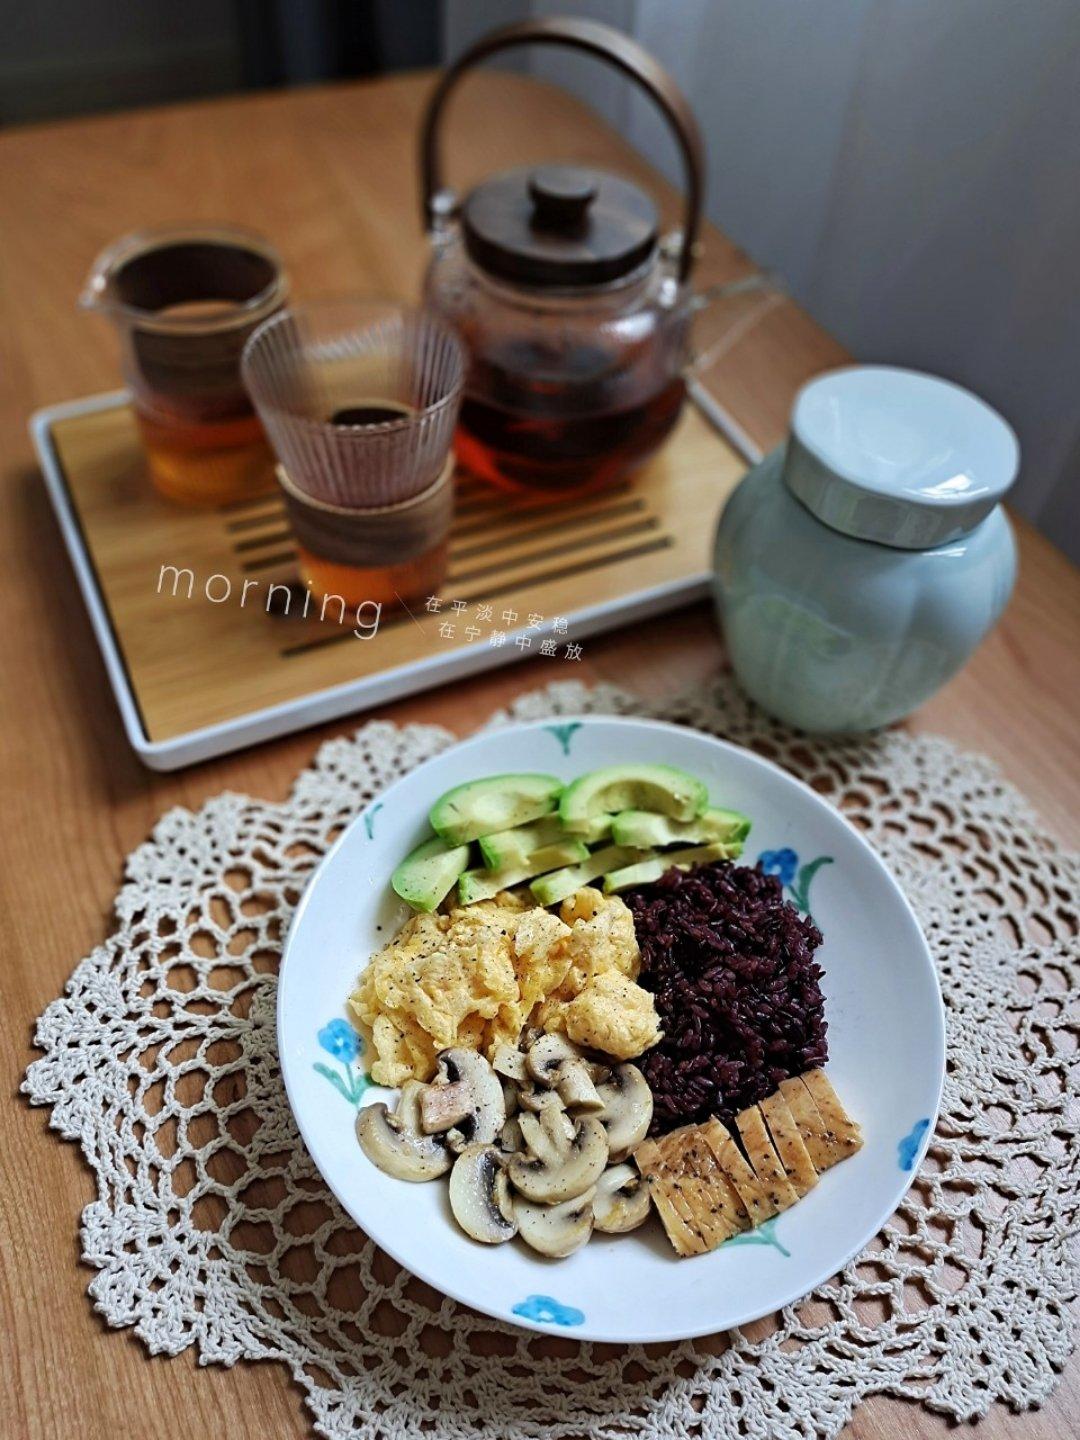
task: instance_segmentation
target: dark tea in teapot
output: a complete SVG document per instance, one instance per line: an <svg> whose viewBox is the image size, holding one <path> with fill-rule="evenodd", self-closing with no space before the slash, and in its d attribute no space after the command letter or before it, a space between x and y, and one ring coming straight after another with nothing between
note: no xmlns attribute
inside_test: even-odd
<svg viewBox="0 0 1080 1440"><path fill-rule="evenodd" d="M459 462L476 476L505 487L562 494L604 487L648 458L662 443L678 419L685 395L685 382L679 376L651 396L624 408L579 409L578 398L536 386L530 394L517 389L510 404L492 398L469 396L464 400L455 444Z"/></svg>

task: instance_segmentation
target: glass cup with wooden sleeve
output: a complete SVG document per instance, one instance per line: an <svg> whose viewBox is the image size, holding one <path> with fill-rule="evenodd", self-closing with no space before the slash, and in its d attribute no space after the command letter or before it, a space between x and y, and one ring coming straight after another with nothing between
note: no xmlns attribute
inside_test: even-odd
<svg viewBox="0 0 1080 1440"><path fill-rule="evenodd" d="M298 548L301 573L318 596L340 596L349 607L366 602L404 606L437 590L445 573L454 494L451 448L464 377L464 351L455 331L423 309L369 298L317 301L290 308L273 317L252 336L242 358L242 376L278 457L277 477Z"/></svg>

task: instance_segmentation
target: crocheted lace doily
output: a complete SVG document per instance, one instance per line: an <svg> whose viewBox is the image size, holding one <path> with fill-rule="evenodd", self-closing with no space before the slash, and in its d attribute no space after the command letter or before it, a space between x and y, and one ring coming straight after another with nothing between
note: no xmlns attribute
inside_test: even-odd
<svg viewBox="0 0 1080 1440"><path fill-rule="evenodd" d="M564 685L531 695L493 722L586 711L658 714L740 742L792 769L845 811L883 855L914 903L935 954L948 1014L948 1069L940 1125L923 1167L901 1208L866 1253L808 1299L739 1332L676 1345L618 1348L517 1331L458 1306L398 1268L354 1227L329 1194L300 1142L279 1077L273 1011L280 944L305 879L340 828L383 787L453 742L442 728L372 723L324 746L283 804L225 793L195 812L172 810L128 860L112 937L84 960L36 1028L44 1056L30 1065L24 1087L34 1103L52 1105L52 1127L81 1146L98 1188L81 1221L93 1305L111 1326L131 1326L154 1354L196 1346L203 1364L268 1359L285 1363L306 1395L317 1432L330 1437L630 1437L835 1437L868 1394L904 1396L961 1421L983 1415L994 1401L1027 1408L1045 1398L1069 1352L1080 1265L1070 1247L1080 1201L1074 997L1080 988L1074 905L1078 867L1047 840L1025 801L985 762L936 739L890 732L864 742L811 742L774 726L722 679L706 692L649 708L619 691Z"/></svg>

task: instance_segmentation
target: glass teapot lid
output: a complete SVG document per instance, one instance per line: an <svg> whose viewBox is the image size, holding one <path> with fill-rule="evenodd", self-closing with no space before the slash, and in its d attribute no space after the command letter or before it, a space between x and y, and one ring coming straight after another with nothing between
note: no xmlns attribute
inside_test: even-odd
<svg viewBox="0 0 1080 1440"><path fill-rule="evenodd" d="M460 217L466 252L484 271L505 280L538 286L585 288L607 284L637 269L654 255L658 234L658 213L650 197L633 184L610 173L568 165L552 164L510 170L481 184L466 197Z"/></svg>

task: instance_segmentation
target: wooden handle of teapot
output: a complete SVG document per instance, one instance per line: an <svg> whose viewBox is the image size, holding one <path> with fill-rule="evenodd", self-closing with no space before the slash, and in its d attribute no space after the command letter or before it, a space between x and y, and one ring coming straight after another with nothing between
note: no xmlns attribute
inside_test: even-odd
<svg viewBox="0 0 1080 1440"><path fill-rule="evenodd" d="M640 85L656 104L675 133L683 160L686 178L683 238L678 277L685 282L693 266L703 200L704 154L700 131L688 101L669 74L641 45L613 27L586 19L550 18L519 22L493 30L465 51L441 76L430 99L421 128L420 155L423 224L429 228L433 220L433 200L443 187L438 138L439 125L448 96L465 72L495 53L522 45L538 43L555 45L583 52L610 63Z"/></svg>

